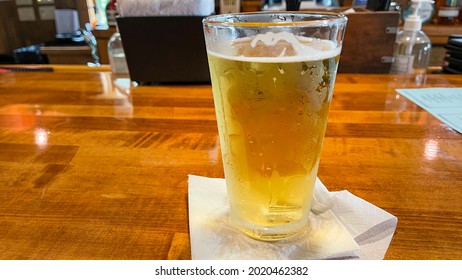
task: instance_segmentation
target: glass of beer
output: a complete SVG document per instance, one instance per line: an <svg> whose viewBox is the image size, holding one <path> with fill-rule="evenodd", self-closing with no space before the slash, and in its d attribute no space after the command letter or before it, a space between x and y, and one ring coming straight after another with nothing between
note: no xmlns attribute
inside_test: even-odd
<svg viewBox="0 0 462 280"><path fill-rule="evenodd" d="M333 13L297 13L291 12L226 14L211 16L204 19L203 23L226 182L232 223L244 233L253 238L268 241L284 239L307 230L310 210L330 104L332 97L343 37L347 20L346 16Z"/></svg>

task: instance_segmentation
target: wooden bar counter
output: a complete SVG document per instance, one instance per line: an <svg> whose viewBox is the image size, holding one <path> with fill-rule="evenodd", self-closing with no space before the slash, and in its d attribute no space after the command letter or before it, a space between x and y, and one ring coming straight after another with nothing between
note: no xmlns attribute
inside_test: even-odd
<svg viewBox="0 0 462 280"><path fill-rule="evenodd" d="M0 259L191 259L188 222L187 174L223 178L223 173L211 89L211 85L174 85L129 87L129 80L112 76L110 72L68 70L61 72L0 72ZM338 74L318 177L332 191L345 189L398 217L398 226L385 259L462 259L462 136L410 101L395 92L395 88L405 87L395 75ZM428 75L426 87L462 87L462 78L456 75Z"/></svg>

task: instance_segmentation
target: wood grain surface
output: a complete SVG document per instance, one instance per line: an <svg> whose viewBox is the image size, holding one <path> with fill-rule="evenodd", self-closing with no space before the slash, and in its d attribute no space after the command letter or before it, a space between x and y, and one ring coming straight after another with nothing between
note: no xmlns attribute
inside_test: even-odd
<svg viewBox="0 0 462 280"><path fill-rule="evenodd" d="M128 87L128 80L113 76L108 72L60 72L0 73L0 259L191 259L188 227L187 174L215 177L223 177L216 122L210 85L170 85L146 87ZM394 88L409 87L401 78L389 75L338 74L319 172L320 179L332 191L345 189L399 217L398 226L385 259L462 259L462 136L396 92ZM462 79L456 75L429 75L426 87L462 87Z"/></svg>

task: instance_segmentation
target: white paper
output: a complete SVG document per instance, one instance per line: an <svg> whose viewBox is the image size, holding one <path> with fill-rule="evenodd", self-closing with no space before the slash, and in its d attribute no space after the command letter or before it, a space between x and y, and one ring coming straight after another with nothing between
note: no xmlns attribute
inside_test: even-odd
<svg viewBox="0 0 462 280"><path fill-rule="evenodd" d="M189 175L189 216L192 258L209 260L216 259L383 259L396 228L397 220L394 216L353 195L347 191L337 192L329 192L318 179L316 183L312 208L309 218L310 230L303 234L291 239L275 242L265 242L252 239L244 235L232 226L228 217L229 209L226 191L226 184L224 179L209 178Z"/></svg>
<svg viewBox="0 0 462 280"><path fill-rule="evenodd" d="M125 17L134 16L208 16L215 12L215 0L118 0L118 8L121 16Z"/></svg>
<svg viewBox="0 0 462 280"><path fill-rule="evenodd" d="M412 101L446 124L447 125L462 134L462 88L416 88L414 89L397 89L396 91Z"/></svg>

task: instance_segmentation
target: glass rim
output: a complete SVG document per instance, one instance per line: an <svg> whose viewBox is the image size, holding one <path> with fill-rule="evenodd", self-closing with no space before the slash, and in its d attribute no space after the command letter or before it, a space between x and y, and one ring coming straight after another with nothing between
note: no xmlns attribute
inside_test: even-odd
<svg viewBox="0 0 462 280"><path fill-rule="evenodd" d="M241 27L289 27L318 26L322 26L330 24L335 24L340 25L346 23L348 19L346 15L342 13L309 11L304 12L296 11L265 11L263 12L252 12L236 13L212 15L204 18L203 21L204 26ZM261 17L270 15L277 18L278 16L285 17L290 16L299 17L300 21L263 21L249 20L251 16ZM231 21L231 19L236 19L240 17L250 17L245 21ZM302 19L305 17L313 17L313 19ZM319 16L319 19L315 18Z"/></svg>

